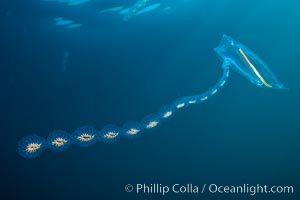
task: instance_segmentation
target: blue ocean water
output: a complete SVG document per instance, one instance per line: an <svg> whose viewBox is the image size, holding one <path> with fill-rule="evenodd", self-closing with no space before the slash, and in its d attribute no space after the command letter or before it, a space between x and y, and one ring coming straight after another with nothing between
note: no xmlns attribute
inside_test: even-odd
<svg viewBox="0 0 300 200"><path fill-rule="evenodd" d="M156 184L171 185L176 183L200 185L207 184L230 185L257 184L294 186L295 194L257 194L254 199L299 199L299 139L300 85L299 79L300 43L299 2L262 0L247 1L227 0L212 1L202 0L150 0L149 4L161 3L159 8L133 17L127 21L116 11L100 14L102 10L119 6L126 8L135 4L133 0L119 1L93 0L77 5L69 5L65 2L30 0L1 2L1 75L0 97L2 138L1 143L1 186L3 199L195 199L248 199L253 197L246 194L172 194L164 195L127 193L123 188L128 184ZM81 126L92 125L99 129L110 123L121 125L130 120L140 120L146 115L157 112L160 107L178 98L203 92L217 81L222 74L222 63L213 50L219 43L223 34L227 34L247 45L265 60L278 77L290 89L282 91L260 89L238 74L232 71L228 82L222 91L206 102L183 111L154 131L133 140L121 140L114 144L99 143L91 147L72 147L67 152L55 153L45 152L35 160L25 160L17 154L17 142L23 137L34 133L46 138L52 130L61 129L70 132ZM81 26L71 28L55 24L57 18L69 20L65 22Z"/></svg>

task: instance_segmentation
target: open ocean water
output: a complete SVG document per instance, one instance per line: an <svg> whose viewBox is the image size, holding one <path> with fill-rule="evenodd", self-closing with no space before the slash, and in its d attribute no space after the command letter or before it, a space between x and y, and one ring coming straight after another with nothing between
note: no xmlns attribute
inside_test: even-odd
<svg viewBox="0 0 300 200"><path fill-rule="evenodd" d="M299 199L300 179L300 78L300 1L260 0L247 1L233 0L150 0L146 6L156 4L159 8L134 16L125 22L119 13L122 9L132 6L136 0L92 0L72 5L72 1L9 0L0 2L1 16L0 102L1 118L1 187L0 199L86 200L93 199L206 199ZM90 125L99 130L107 124L116 124L120 126L129 120L139 120L151 113L156 113L161 107L180 97L202 93L217 82L222 74L222 62L213 50L219 43L223 34L227 34L250 48L265 61L278 78L290 90L274 90L258 88L232 69L228 82L220 92L205 102L182 111L155 131L143 133L142 137L133 140L123 139L113 144L100 143L85 148L73 146L66 151L59 153L45 151L36 159L25 159L18 154L17 145L21 138L33 134L46 138L50 131L61 129L71 133L80 126ZM220 186L237 186L242 185L293 186L293 193L241 194L210 192L207 187L213 184ZM177 193L171 191L166 194L135 190L138 184L166 186L170 188L175 184L182 186L189 184L200 187L198 193L187 192ZM119 6L125 7L116 11L102 11ZM56 22L65 18L64 24L72 22L71 27ZM125 186L132 184L133 191L127 192ZM207 188L203 194L201 190L205 184Z"/></svg>

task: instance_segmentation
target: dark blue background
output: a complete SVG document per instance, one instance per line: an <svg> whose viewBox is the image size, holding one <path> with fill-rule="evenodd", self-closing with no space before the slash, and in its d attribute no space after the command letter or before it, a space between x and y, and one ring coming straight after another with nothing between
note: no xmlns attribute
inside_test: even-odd
<svg viewBox="0 0 300 200"><path fill-rule="evenodd" d="M154 12L137 17L126 23L118 16L98 14L99 10L116 5L101 1L88 3L78 7L68 7L63 5L45 4L32 0L28 1L10 1L1 7L0 109L1 113L1 199L161 199L250 199L249 195L183 195L169 196L127 194L123 188L128 183L193 184L197 185L215 183L222 185L258 184L279 185L294 185L295 194L285 195L257 195L253 199L299 199L300 135L299 115L300 85L299 77L300 45L300 3L293 1L258 0L254 1L225 0L215 1L169 1L174 8L170 13ZM178 97L200 93L216 82L222 73L220 61L213 51L225 33L247 45L265 60L281 81L290 89L286 91L280 91L259 89L242 77L233 72L228 84L218 95L205 103L182 112L155 132L151 132L136 140L124 140L112 145L98 144L89 148L74 148L59 154L46 152L36 160L25 160L16 153L17 143L20 138L33 133L46 137L49 131L56 129L71 131L82 125L92 125L99 129L110 122L120 125L131 119L139 120L146 115L157 111L160 107ZM54 17L64 17L82 23L83 27L77 30L69 30L53 26ZM66 72L61 65L64 51L70 51Z"/></svg>

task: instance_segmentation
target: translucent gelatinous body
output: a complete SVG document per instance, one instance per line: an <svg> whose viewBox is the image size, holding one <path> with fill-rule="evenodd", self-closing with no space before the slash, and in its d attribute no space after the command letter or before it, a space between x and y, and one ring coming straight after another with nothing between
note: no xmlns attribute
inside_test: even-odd
<svg viewBox="0 0 300 200"><path fill-rule="evenodd" d="M46 143L45 139L39 136L35 135L33 135L25 137L19 141L18 146L18 153L23 157L28 159L32 159L38 157L42 152L45 148L46 146L45 141Z"/></svg>
<svg viewBox="0 0 300 200"><path fill-rule="evenodd" d="M97 138L99 133L97 130L90 126L83 126L85 127L81 127L75 130L73 134L73 139L74 143L80 146L85 147L90 146L96 143L97 142Z"/></svg>
<svg viewBox="0 0 300 200"><path fill-rule="evenodd" d="M140 136L143 130L143 126L139 123L134 121L129 121L131 122L128 122L123 125L123 130L122 128L123 133L123 137L124 136L128 138L134 138Z"/></svg>
<svg viewBox="0 0 300 200"><path fill-rule="evenodd" d="M172 105L164 106L163 106L159 112L160 119L163 121L171 119L175 115L177 110L173 104Z"/></svg>
<svg viewBox="0 0 300 200"><path fill-rule="evenodd" d="M99 135L100 141L102 141L106 143L113 143L117 141L121 136L122 131L121 130L121 129L116 126L111 124L112 125L108 125L104 127L101 131Z"/></svg>
<svg viewBox="0 0 300 200"><path fill-rule="evenodd" d="M229 62L231 67L236 71L242 75L255 85L259 87L277 89L285 89L284 85L278 80L273 72L269 68L262 59L251 50L247 47L239 42L224 34L219 46L214 51L222 58L224 62Z"/></svg>
<svg viewBox="0 0 300 200"><path fill-rule="evenodd" d="M54 151L59 152L63 151L68 149L72 143L72 139L71 135L66 132L66 131L61 130L57 130L50 133L47 139L47 148L48 148Z"/></svg>
<svg viewBox="0 0 300 200"><path fill-rule="evenodd" d="M159 115L153 114L151 114L147 116L142 120L143 128L146 130L154 130L158 128L160 124L160 119Z"/></svg>

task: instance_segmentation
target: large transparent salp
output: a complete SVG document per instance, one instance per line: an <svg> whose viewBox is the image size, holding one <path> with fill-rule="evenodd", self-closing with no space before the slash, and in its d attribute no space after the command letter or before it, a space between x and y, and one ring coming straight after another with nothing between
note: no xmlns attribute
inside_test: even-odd
<svg viewBox="0 0 300 200"><path fill-rule="evenodd" d="M273 72L269 68L265 62L257 55L251 50L247 47L239 42L226 35L223 35L222 39L218 47L214 49L217 54L223 59L223 62L228 62L232 68L250 81L254 84L259 87L277 89L286 89L284 85L278 80Z"/></svg>

